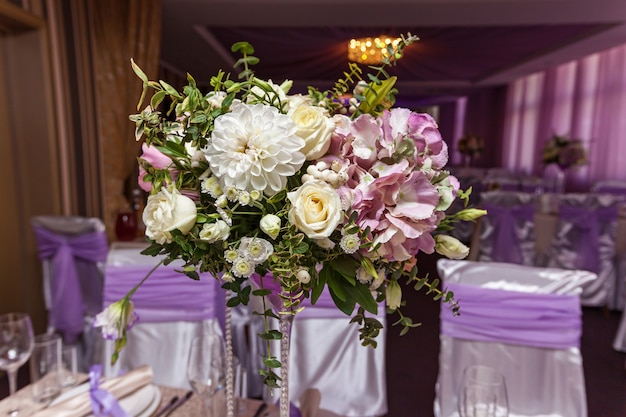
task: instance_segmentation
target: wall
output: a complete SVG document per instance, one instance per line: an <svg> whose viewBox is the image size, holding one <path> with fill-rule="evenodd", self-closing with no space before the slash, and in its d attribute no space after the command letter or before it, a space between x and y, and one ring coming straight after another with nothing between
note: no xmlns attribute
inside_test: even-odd
<svg viewBox="0 0 626 417"><path fill-rule="evenodd" d="M38 18L9 5L0 5L0 16L4 21L15 22L14 29L0 35L0 173L3 179L2 203L0 207L0 232L2 243L0 252L0 312L23 311L31 315L36 331L43 331L47 320L43 304L41 280L41 265L38 259L35 241L30 222L31 217L38 214L59 214L61 209L56 151L56 141L50 83L45 21Z"/></svg>

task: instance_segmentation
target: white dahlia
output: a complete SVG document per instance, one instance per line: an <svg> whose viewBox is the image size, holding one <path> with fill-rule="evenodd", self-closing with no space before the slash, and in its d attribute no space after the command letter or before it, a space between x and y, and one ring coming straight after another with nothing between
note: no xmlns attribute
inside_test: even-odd
<svg viewBox="0 0 626 417"><path fill-rule="evenodd" d="M261 191L270 197L285 187L288 177L293 176L301 167L305 160L305 156L301 151L305 145L304 140L296 135L297 127L290 117L279 112L275 107L259 104L250 105L243 103L233 103L231 112L216 118L213 132L205 153L213 174L219 178L224 189L231 187L250 192L256 190Z"/></svg>

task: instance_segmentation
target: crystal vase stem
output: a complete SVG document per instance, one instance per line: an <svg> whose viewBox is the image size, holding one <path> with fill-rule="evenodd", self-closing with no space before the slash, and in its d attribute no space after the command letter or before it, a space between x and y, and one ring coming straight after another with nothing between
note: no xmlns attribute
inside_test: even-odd
<svg viewBox="0 0 626 417"><path fill-rule="evenodd" d="M226 299L225 316L225 331L226 353L226 417L234 417L234 389L233 364L233 355L232 332L232 308L227 305L228 301L231 295L231 290L226 290L225 295Z"/></svg>
<svg viewBox="0 0 626 417"><path fill-rule="evenodd" d="M290 338L291 325L293 320L293 315L289 314L282 314L279 321L279 329L282 335L280 351L281 355L281 383L279 403L280 413L280 417L290 417L289 384L289 360Z"/></svg>

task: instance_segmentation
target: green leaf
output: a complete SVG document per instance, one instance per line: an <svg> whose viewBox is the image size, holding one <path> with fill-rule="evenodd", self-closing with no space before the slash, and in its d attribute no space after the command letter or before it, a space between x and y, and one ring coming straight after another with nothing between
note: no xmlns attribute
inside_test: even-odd
<svg viewBox="0 0 626 417"><path fill-rule="evenodd" d="M268 367L271 368L279 368L281 367L281 363L276 358L272 357L268 358L266 357L264 358L263 359L263 364Z"/></svg>
<svg viewBox="0 0 626 417"><path fill-rule="evenodd" d="M131 57L131 66L136 75L145 83L149 83L147 82L149 81L147 76L141 69L134 61Z"/></svg>
<svg viewBox="0 0 626 417"><path fill-rule="evenodd" d="M254 49L251 44L245 41L235 42L231 47L231 51L234 52L241 52L242 54L246 54L246 55L254 53Z"/></svg>

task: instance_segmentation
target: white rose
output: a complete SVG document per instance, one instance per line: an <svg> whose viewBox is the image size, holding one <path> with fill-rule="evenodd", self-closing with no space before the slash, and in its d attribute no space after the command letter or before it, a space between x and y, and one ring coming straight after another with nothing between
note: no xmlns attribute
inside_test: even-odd
<svg viewBox="0 0 626 417"><path fill-rule="evenodd" d="M170 193L167 189L163 188L157 193L148 197L146 206L143 212L143 221L146 227L146 236L151 239L160 244L171 243L172 239L170 232L175 229L179 229L183 234L187 234L195 224L197 215L197 209L193 200L183 195L177 189L173 189Z"/></svg>
<svg viewBox="0 0 626 417"><path fill-rule="evenodd" d="M333 187L322 181L316 180L312 180L305 183L295 191L287 193L287 196L292 205L288 215L289 221L310 238L315 239L327 238L336 228L342 218L341 201L338 193Z"/></svg>
<svg viewBox="0 0 626 417"><path fill-rule="evenodd" d="M210 243L219 241L223 241L227 239L230 233L230 228L226 222L222 220L218 220L213 223L205 223L202 229L199 234L200 239L204 240Z"/></svg>
<svg viewBox="0 0 626 417"><path fill-rule="evenodd" d="M265 214L260 221L260 229L270 237L273 239L276 239L280 231L281 225L281 219L277 216L273 214Z"/></svg>
<svg viewBox="0 0 626 417"><path fill-rule="evenodd" d="M457 239L451 236L445 235L435 235L435 248L436 252L449 258L450 259L462 259L468 256L470 250L467 246L462 243Z"/></svg>
<svg viewBox="0 0 626 417"><path fill-rule="evenodd" d="M325 109L316 106L300 105L289 114L297 127L297 135L305 141L305 145L301 152L305 154L307 160L313 160L318 159L325 155L330 146L331 140L331 136L334 130L335 126L334 122L327 116Z"/></svg>

